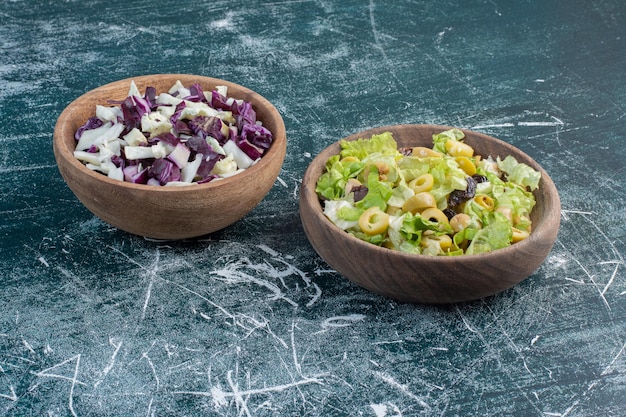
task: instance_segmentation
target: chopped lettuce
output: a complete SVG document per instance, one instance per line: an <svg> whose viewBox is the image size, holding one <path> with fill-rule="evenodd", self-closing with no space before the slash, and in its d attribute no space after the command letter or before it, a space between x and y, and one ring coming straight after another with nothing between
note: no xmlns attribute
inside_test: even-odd
<svg viewBox="0 0 626 417"><path fill-rule="evenodd" d="M435 181L435 185L431 191L431 193L435 198L438 203L438 207L445 208L447 203L446 200L448 195L455 190L465 190L467 186L467 174L461 169L459 167L455 160L450 158L439 158L440 160L431 168L430 172L433 176Z"/></svg>
<svg viewBox="0 0 626 417"><path fill-rule="evenodd" d="M324 213L333 223L342 229L345 230L351 229L357 227L358 223L358 217L362 214L363 210L356 208L353 203L345 200L326 200L324 203Z"/></svg>
<svg viewBox="0 0 626 417"><path fill-rule="evenodd" d="M358 229L348 231L353 235L359 239L378 246L382 246L385 242L386 238L385 234L381 234L369 235L364 233Z"/></svg>
<svg viewBox="0 0 626 417"><path fill-rule="evenodd" d="M326 162L326 171L319 179L316 185L316 192L324 199L330 200L343 197L348 179L356 177L364 168L364 164L357 161L341 161L339 155L335 155Z"/></svg>
<svg viewBox="0 0 626 417"><path fill-rule="evenodd" d="M511 244L512 236L512 227L510 223L503 219L499 219L478 230L473 237L465 253L469 255L488 252L506 247Z"/></svg>
<svg viewBox="0 0 626 417"><path fill-rule="evenodd" d="M325 215L340 228L367 242L407 253L448 256L483 253L503 248L512 244L514 228L530 232L531 228L530 214L535 204L532 191L538 187L541 176L539 172L509 156L505 158L474 157L472 148L463 143L464 135L460 129L452 129L433 135L433 154L421 153L411 154L401 153L390 132L374 135L368 139L340 142L341 152L326 161L325 170L316 183L316 191L323 202ZM359 220L362 214L373 206L389 214L389 221L384 233L369 235L359 228ZM422 201L413 181L424 174L430 174L433 180L427 191L431 206L421 208L415 201ZM471 158L471 175L460 165L458 152L469 152L470 157L462 158L461 163ZM456 216L466 216L463 221L459 220L452 226ZM354 184L358 184L358 191L354 191Z"/></svg>
<svg viewBox="0 0 626 417"><path fill-rule="evenodd" d="M460 129L454 128L437 134L433 134L433 149L443 154L447 153L446 146L446 142L450 140L453 141L461 141L465 135Z"/></svg>
<svg viewBox="0 0 626 417"><path fill-rule="evenodd" d="M497 160L498 167L507 174L507 179L509 181L522 186L527 187L531 190L537 189L541 176L541 174L526 164L518 162L515 158L509 155L502 161L499 157Z"/></svg>
<svg viewBox="0 0 626 417"><path fill-rule="evenodd" d="M387 202L393 193L391 184L389 182L380 180L379 173L375 166L372 166L366 181L368 191L364 198L355 204L364 210L376 206L385 211L387 207Z"/></svg>
<svg viewBox="0 0 626 417"><path fill-rule="evenodd" d="M449 225L443 225L437 222L428 219L418 214L412 215L409 211L404 219L401 231L408 236L411 235L415 235L419 232L420 234L425 231L431 231L435 234L446 234L451 232Z"/></svg>
<svg viewBox="0 0 626 417"><path fill-rule="evenodd" d="M382 155L393 156L397 156L397 144L390 132L385 132L377 135L373 135L370 139L358 139L354 141L347 141L343 140L341 143L341 154L342 158L351 156L361 160L365 159L372 154L377 153Z"/></svg>

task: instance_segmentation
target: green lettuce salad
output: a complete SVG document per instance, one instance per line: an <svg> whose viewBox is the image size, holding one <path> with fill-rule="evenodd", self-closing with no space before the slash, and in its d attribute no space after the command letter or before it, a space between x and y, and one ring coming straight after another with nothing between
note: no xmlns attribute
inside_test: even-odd
<svg viewBox="0 0 626 417"><path fill-rule="evenodd" d="M316 183L316 191L324 207L324 214L338 227L367 242L407 253L451 256L483 253L506 247L528 237L531 232L530 214L535 204L532 191L538 188L541 176L539 172L509 155L503 159L475 155L473 148L464 142L464 133L459 129L451 129L434 135L432 147L399 148L391 133L387 132L354 141L341 141L341 153L326 160L326 169Z"/></svg>

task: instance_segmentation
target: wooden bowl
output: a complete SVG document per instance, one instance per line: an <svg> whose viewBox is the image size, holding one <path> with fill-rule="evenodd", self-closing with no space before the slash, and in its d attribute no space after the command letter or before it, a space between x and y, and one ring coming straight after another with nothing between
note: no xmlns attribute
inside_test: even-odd
<svg viewBox="0 0 626 417"><path fill-rule="evenodd" d="M353 282L373 292L403 302L435 304L460 302L478 299L498 293L515 285L533 273L547 257L556 239L560 223L560 201L556 188L548 174L530 157L514 147L502 141L480 133L464 130L466 143L472 146L477 154L505 157L511 155L542 173L539 189L535 191L536 205L532 212L533 230L529 237L508 247L488 253L450 257L440 257L402 253L362 241L337 227L326 218L315 190L317 180L324 171L324 164L329 157L340 153L340 143L336 142L324 150L312 161L303 178L300 197L300 214L305 233L316 252L337 272ZM345 140L355 140L390 131L400 146L421 146L432 147L432 135L451 128L447 126L425 125L398 125L372 129L349 136Z"/></svg>
<svg viewBox="0 0 626 417"><path fill-rule="evenodd" d="M77 198L94 214L111 225L133 234L158 239L180 239L201 236L229 226L249 213L266 195L273 185L280 171L286 152L286 132L283 120L275 107L267 100L256 92L232 82L203 76L180 74L159 74L134 77L107 84L85 93L67 106L58 118L54 131L53 148L60 173ZM261 160L241 173L218 181L179 187L162 187L137 184L111 179L84 166L73 154L76 143L74 137L76 130L95 114L96 104L109 105L109 100L123 100L128 93L132 79L141 93L148 86L154 86L158 93L168 90L178 79L187 87L195 83L200 83L205 91L210 91L217 85L227 85L229 96L251 102L259 120L273 133L274 141Z"/></svg>

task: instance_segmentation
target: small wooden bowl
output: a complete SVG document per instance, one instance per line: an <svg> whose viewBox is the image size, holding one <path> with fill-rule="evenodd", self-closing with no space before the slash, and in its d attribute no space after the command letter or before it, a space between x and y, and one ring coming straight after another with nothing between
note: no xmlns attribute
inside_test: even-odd
<svg viewBox="0 0 626 417"><path fill-rule="evenodd" d="M197 237L225 228L245 216L264 198L273 185L281 169L286 152L286 132L283 120L275 107L266 99L252 90L228 81L202 76L182 74L159 74L134 77L107 84L85 93L67 106L58 118L54 131L53 148L60 173L77 198L94 214L109 224L127 232L151 238L171 240ZM228 178L203 184L175 187L148 186L115 180L86 168L73 154L76 143L74 136L76 130L95 114L96 104L109 105L109 100L121 100L126 98L132 79L142 94L149 85L155 87L158 93L168 90L178 79L187 87L198 82L205 91L210 91L217 85L227 85L229 96L251 102L259 120L273 133L274 141L260 161L243 172Z"/></svg>
<svg viewBox="0 0 626 417"><path fill-rule="evenodd" d="M480 133L464 130L466 143L472 146L476 153L485 157L489 155L504 157L511 155L542 173L539 189L534 192L537 203L532 212L533 230L529 238L508 247L488 253L450 257L439 257L403 253L364 242L337 227L326 218L315 190L317 180L324 171L327 158L340 152L339 141L324 150L312 161L303 178L300 197L300 214L305 233L316 252L337 272L353 282L373 292L403 302L434 304L451 303L475 300L498 293L515 285L531 275L542 263L549 253L556 239L560 223L560 201L556 188L548 174L530 157L514 147L502 141ZM349 136L345 140L355 140L390 131L400 146L421 146L432 147L432 135L451 128L447 126L427 125L397 125L372 129Z"/></svg>

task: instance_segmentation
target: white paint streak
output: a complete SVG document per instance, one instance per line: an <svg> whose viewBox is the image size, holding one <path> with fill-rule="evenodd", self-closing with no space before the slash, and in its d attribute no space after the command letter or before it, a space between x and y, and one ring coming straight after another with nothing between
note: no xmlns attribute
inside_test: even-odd
<svg viewBox="0 0 626 417"><path fill-rule="evenodd" d="M370 404L370 406L375 413L376 417L402 417L402 413L398 407L394 404L388 402L383 404ZM393 412L393 415L388 414L388 412Z"/></svg>
<svg viewBox="0 0 626 417"><path fill-rule="evenodd" d="M549 127L560 126L564 124L561 122L535 122L531 121L529 122L518 122L517 124L518 126L539 127Z"/></svg>
<svg viewBox="0 0 626 417"><path fill-rule="evenodd" d="M288 347L284 340L276 335L271 329L269 321L264 319L260 320L241 313L231 313L225 308L199 293L178 283L164 279L163 281L167 283L180 288L180 289L193 295L204 301L217 309L228 319L232 321L232 324L248 332L247 336L258 330L263 330L274 338L287 349Z"/></svg>
<svg viewBox="0 0 626 417"><path fill-rule="evenodd" d="M217 277L222 281L231 285L239 285L243 283L253 283L268 290L272 295L268 298L271 300L283 300L295 307L298 305L295 301L288 297L286 295L279 286L268 280L245 272L245 267L252 266L247 259L244 258L230 263L219 269L210 272L211 274Z"/></svg>
<svg viewBox="0 0 626 417"><path fill-rule="evenodd" d="M151 296L153 286L159 270L159 266L160 252L158 248L157 248L154 261L151 269L148 270L149 276L149 281L145 296L144 303L142 309L142 319L145 319L146 311L148 307Z"/></svg>
<svg viewBox="0 0 626 417"><path fill-rule="evenodd" d="M102 382L111 370L115 364L117 355L121 347L123 342L121 340L116 343L111 337L109 340L109 344L115 348L115 349L106 367L103 369L101 378L99 380L98 379L94 385L97 388Z"/></svg>
<svg viewBox="0 0 626 417"><path fill-rule="evenodd" d="M214 21L209 24L210 28L218 30L233 30L236 24L233 22L234 12L230 11L225 13L223 18Z"/></svg>
<svg viewBox="0 0 626 417"><path fill-rule="evenodd" d="M576 214L584 217L586 224L592 225L598 235L602 237L606 243L606 245L612 252L615 259L598 262L599 265L610 264L614 264L616 265L611 275L605 285L601 289L599 283L596 282L596 275L591 273L576 257L574 260L579 266L598 290L599 295L608 310L612 309L606 297L607 292L616 279L619 267L625 264L623 256L606 234L596 223L594 220L594 213L571 210L563 210L564 220L570 220L566 216L569 214Z"/></svg>
<svg viewBox="0 0 626 417"><path fill-rule="evenodd" d="M406 89L404 85L397 77L394 71L395 65L393 61L389 59L386 53L386 47L382 44L380 33L377 27L375 19L376 14L375 7L375 2L372 0L370 0L368 10L369 8L369 15L371 32L374 39L374 47L378 50L382 57L387 67L389 73L396 81L399 85Z"/></svg>
<svg viewBox="0 0 626 417"><path fill-rule="evenodd" d="M285 188L288 188L288 186L286 182L280 177L277 177L277 181Z"/></svg>
<svg viewBox="0 0 626 417"><path fill-rule="evenodd" d="M38 377L46 377L63 380L66 380L70 382L70 387L68 403L68 408L73 417L77 417L77 414L74 409L73 399L75 386L78 384L86 385L78 380L78 372L80 365L81 354L79 354L58 364L43 370L34 374ZM71 362L75 362L73 373L71 377L66 376L55 373L50 373L50 371L55 370L60 367Z"/></svg>
<svg viewBox="0 0 626 417"><path fill-rule="evenodd" d="M462 313L458 306L455 306L455 307L463 322L466 327L469 331L473 333L480 334L477 330L473 328L465 317Z"/></svg>
<svg viewBox="0 0 626 417"><path fill-rule="evenodd" d="M35 171L38 170L56 168L56 165L52 164L53 165L47 164L41 164L43 165L25 166L16 166L8 168L4 168L0 167L0 174L3 174L1 175L17 172Z"/></svg>
<svg viewBox="0 0 626 417"><path fill-rule="evenodd" d="M313 334L323 333L332 329L340 328L352 326L356 322L364 320L366 316L359 314L351 314L347 315L343 315L330 317L322 321L320 325L323 329Z"/></svg>
<svg viewBox="0 0 626 417"><path fill-rule="evenodd" d="M578 280L567 277L563 278L568 281L569 281L579 284L583 285L586 283L582 280Z"/></svg>
<svg viewBox="0 0 626 417"><path fill-rule="evenodd" d="M377 417L386 417L387 415L387 406L384 404L371 404L370 406L374 412L376 416Z"/></svg>
<svg viewBox="0 0 626 417"><path fill-rule="evenodd" d="M422 407L428 410L432 409L428 404L416 395L410 391L407 385L402 384L398 382L391 376L385 373L376 371L378 372L374 372L374 375L381 379L383 381L404 394L408 397L414 400Z"/></svg>
<svg viewBox="0 0 626 417"><path fill-rule="evenodd" d="M611 276L609 280L603 289L601 293L603 295L604 295L614 282L620 265L623 265L623 262L615 261L609 261L605 262L601 262L598 264L615 264L615 267Z"/></svg>
<svg viewBox="0 0 626 417"><path fill-rule="evenodd" d="M37 354L36 353L32 347L30 343L25 340L22 340L24 347L28 350L33 354Z"/></svg>
<svg viewBox="0 0 626 417"><path fill-rule="evenodd" d="M620 356L622 356L626 350L626 343L624 343L613 359L611 361L605 368L602 372L601 375L607 375L610 371L614 364Z"/></svg>
<svg viewBox="0 0 626 417"><path fill-rule="evenodd" d="M37 259L45 266L47 267L51 266L49 264L43 256L41 256Z"/></svg>
<svg viewBox="0 0 626 417"><path fill-rule="evenodd" d="M278 256L279 254L279 253L271 248L264 244L261 244L257 246L263 251L274 257Z"/></svg>
<svg viewBox="0 0 626 417"><path fill-rule="evenodd" d="M485 124L475 125L470 128L474 130L478 129L495 128L511 127L513 127L516 125L513 123L497 123L493 124Z"/></svg>
<svg viewBox="0 0 626 417"><path fill-rule="evenodd" d="M515 122L493 123L478 124L471 127L470 129L477 129L500 128L509 128L518 126L523 127L558 127L566 125L563 121L553 116L549 116L553 121L521 121Z"/></svg>
<svg viewBox="0 0 626 417"><path fill-rule="evenodd" d="M446 352L449 351L449 348L445 347L432 347L431 350L442 351Z"/></svg>
<svg viewBox="0 0 626 417"><path fill-rule="evenodd" d="M0 398L4 398L13 401L17 401L18 398L12 385L9 385L9 390L10 394L0 394Z"/></svg>
<svg viewBox="0 0 626 417"><path fill-rule="evenodd" d="M147 351L142 354L141 359L145 359L147 361L153 375L155 379L156 389L158 392L160 385L160 380L156 371L154 364L151 359L148 355L149 351ZM151 348L154 344L154 342L153 342Z"/></svg>
<svg viewBox="0 0 626 417"><path fill-rule="evenodd" d="M404 340L394 340L392 341L387 341L373 342L372 345L378 345L395 344L400 344L404 343Z"/></svg>
<svg viewBox="0 0 626 417"><path fill-rule="evenodd" d="M216 411L223 407L227 407L229 403L229 399L234 399L239 410L239 415L245 415L250 417L253 415L250 411L248 405L248 399L252 396L270 394L276 392L280 392L304 385L311 384L315 384L324 385L322 379L315 377L304 378L290 383L282 384L256 389L252 389L240 390L237 383L233 379L233 370L227 372L226 379L231 391L225 391L219 386L213 386L208 392L198 391L176 391L172 394L205 396L212 398L213 404Z"/></svg>

